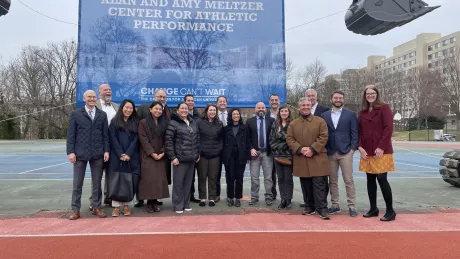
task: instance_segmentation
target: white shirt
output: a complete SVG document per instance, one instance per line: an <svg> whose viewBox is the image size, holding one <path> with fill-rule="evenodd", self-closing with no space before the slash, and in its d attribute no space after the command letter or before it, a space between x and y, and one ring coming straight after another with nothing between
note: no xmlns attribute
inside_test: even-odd
<svg viewBox="0 0 460 259"><path fill-rule="evenodd" d="M101 107L102 110L107 114L108 124L110 126L111 121L114 117L116 115L116 111L112 104L112 103L108 106L106 106L104 100L100 99Z"/></svg>
<svg viewBox="0 0 460 259"><path fill-rule="evenodd" d="M315 103L313 106L312 104L311 113L313 116L317 107L318 103Z"/></svg>
<svg viewBox="0 0 460 259"><path fill-rule="evenodd" d="M93 112L91 113L90 114L90 109L85 105L85 109L91 119L93 120L95 115L96 109L97 108L93 108L91 111Z"/></svg>
<svg viewBox="0 0 460 259"><path fill-rule="evenodd" d="M221 122L222 122L224 126L228 124L227 123L228 112L226 111L223 112L219 111L218 113L218 117ZM223 114L223 119L222 117Z"/></svg>
<svg viewBox="0 0 460 259"><path fill-rule="evenodd" d="M332 108L331 113L331 118L335 129L336 129L342 112L342 108L341 107L338 111L334 111Z"/></svg>
<svg viewBox="0 0 460 259"><path fill-rule="evenodd" d="M278 112L274 113L270 110L270 117L276 119L277 119Z"/></svg>

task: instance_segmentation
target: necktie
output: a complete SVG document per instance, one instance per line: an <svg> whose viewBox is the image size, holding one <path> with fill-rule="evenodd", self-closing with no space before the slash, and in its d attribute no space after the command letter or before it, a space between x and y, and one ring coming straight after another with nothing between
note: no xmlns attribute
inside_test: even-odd
<svg viewBox="0 0 460 259"><path fill-rule="evenodd" d="M105 103L105 106L111 106L111 102L109 101L105 101L104 105Z"/></svg>
<svg viewBox="0 0 460 259"><path fill-rule="evenodd" d="M264 121L263 116L258 117L260 118L259 135L259 146L260 148L264 148L265 145L264 140L264 136L263 123Z"/></svg>
<svg viewBox="0 0 460 259"><path fill-rule="evenodd" d="M89 115L92 121L94 119L93 116L93 110L89 110Z"/></svg>
<svg viewBox="0 0 460 259"><path fill-rule="evenodd" d="M222 111L220 114L220 119L224 126L228 125L227 124L227 121L225 119L224 114Z"/></svg>

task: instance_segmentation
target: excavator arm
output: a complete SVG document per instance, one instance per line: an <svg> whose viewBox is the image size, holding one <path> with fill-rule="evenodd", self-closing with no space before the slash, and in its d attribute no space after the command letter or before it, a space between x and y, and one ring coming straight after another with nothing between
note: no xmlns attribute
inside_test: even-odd
<svg viewBox="0 0 460 259"><path fill-rule="evenodd" d="M421 0L353 0L353 1L346 13L345 18L346 27L351 31L357 34L366 35L376 35L384 33L396 27L404 25L440 7L438 6L429 7L428 4Z"/></svg>

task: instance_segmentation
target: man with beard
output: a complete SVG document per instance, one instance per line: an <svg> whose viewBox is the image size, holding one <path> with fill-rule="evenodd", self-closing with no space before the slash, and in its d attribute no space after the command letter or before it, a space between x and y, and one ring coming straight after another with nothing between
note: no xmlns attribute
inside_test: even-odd
<svg viewBox="0 0 460 259"><path fill-rule="evenodd" d="M272 189L273 183L272 179L273 163L273 159L271 155L269 142L270 130L275 119L265 116L266 110L266 105L262 102L257 102L255 110L257 116L248 119L246 123L248 126L250 132L249 136L250 140L249 144L251 157L250 165L251 185L251 200L248 205L255 205L259 199L259 193L260 183L259 179L260 175L260 167L262 166L264 178L265 196L265 202L268 207L272 204L273 196Z"/></svg>
<svg viewBox="0 0 460 259"><path fill-rule="evenodd" d="M270 117L276 120L278 113L280 102L279 96L276 94L271 94L269 98L270 106L270 110L266 113L266 117ZM277 192L276 188L277 182L277 173L276 175L274 160L273 163L273 167L272 176L273 186L272 188L273 200L276 200Z"/></svg>
<svg viewBox="0 0 460 259"><path fill-rule="evenodd" d="M119 108L117 104L111 101L112 96L112 92L111 87L107 84L101 84L98 89L99 98L96 102L95 106L103 111L107 114L108 125L109 127L112 119L115 115ZM103 168L104 180L104 204L111 206L111 200L107 196L107 184L108 180L107 175L108 162L104 162ZM93 209L92 204L92 194L89 199L91 204L89 209L92 211Z"/></svg>
<svg viewBox="0 0 460 259"><path fill-rule="evenodd" d="M332 204L329 210L330 215L340 212L339 199L338 176L338 171L340 167L346 188L347 200L350 216L355 217L358 215L355 208L355 187L353 177L353 156L355 151L358 147L358 121L356 116L351 110L343 109L344 93L340 91L334 91L331 96L331 102L333 106L332 111L325 112L320 116L326 121L328 128L328 133L329 137L326 147L328 155L330 172L329 183Z"/></svg>
<svg viewBox="0 0 460 259"><path fill-rule="evenodd" d="M303 215L314 215L316 210L322 219L330 219L327 206L328 185L327 178L329 174L327 151L325 147L328 139L328 131L326 123L321 117L313 116L311 112L311 101L305 97L300 99L299 103L300 117L291 122L287 129L286 142L294 155L293 158L293 175L300 177L303 195L307 197Z"/></svg>

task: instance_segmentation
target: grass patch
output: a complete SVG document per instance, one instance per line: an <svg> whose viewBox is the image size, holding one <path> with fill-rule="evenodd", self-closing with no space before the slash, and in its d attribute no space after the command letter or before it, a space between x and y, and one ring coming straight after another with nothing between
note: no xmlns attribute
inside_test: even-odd
<svg viewBox="0 0 460 259"><path fill-rule="evenodd" d="M394 131L393 134L393 140L398 141L434 141L434 130L414 130L412 131ZM449 131L448 130L448 134L453 134L457 135L456 141L458 142L460 137L458 133L459 132ZM446 134L446 132L443 133Z"/></svg>

